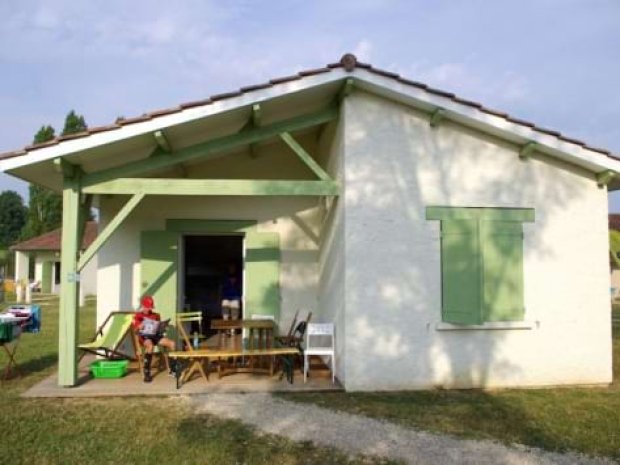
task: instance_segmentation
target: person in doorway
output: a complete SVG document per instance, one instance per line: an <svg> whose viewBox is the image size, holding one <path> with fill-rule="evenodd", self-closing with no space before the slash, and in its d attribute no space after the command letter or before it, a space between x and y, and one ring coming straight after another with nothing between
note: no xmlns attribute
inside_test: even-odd
<svg viewBox="0 0 620 465"><path fill-rule="evenodd" d="M140 344L144 347L144 382L148 383L152 381L151 366L154 349L157 346L163 347L169 350L175 350L175 342L164 335L165 324L162 324L160 315L154 311L155 306L153 296L145 295L141 300L139 311L134 315L133 322L134 329L138 332ZM173 361L171 361L171 373L174 373Z"/></svg>
<svg viewBox="0 0 620 465"><path fill-rule="evenodd" d="M241 283L234 264L230 264L228 267L227 273L222 286L222 316L224 320L236 320L240 318L241 300ZM234 330L231 330L231 335L234 335Z"/></svg>

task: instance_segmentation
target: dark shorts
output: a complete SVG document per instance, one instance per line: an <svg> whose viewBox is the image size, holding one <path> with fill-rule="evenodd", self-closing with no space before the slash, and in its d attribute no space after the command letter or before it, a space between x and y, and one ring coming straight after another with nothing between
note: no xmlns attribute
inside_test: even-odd
<svg viewBox="0 0 620 465"><path fill-rule="evenodd" d="M148 336L142 336L141 335L140 340L143 345L145 341L148 340L152 341L153 345L156 346L157 346L160 341L163 337L164 336L158 335L150 335Z"/></svg>

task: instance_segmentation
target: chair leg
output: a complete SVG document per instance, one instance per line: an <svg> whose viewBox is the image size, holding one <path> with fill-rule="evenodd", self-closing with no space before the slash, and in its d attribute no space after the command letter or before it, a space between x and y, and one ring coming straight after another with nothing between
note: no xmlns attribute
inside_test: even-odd
<svg viewBox="0 0 620 465"><path fill-rule="evenodd" d="M332 384L335 384L335 375L336 367L335 354L332 354L331 356L332 374Z"/></svg>
<svg viewBox="0 0 620 465"><path fill-rule="evenodd" d="M304 382L305 384L307 380L308 368L308 357L306 353L304 353L304 361L303 368L304 378Z"/></svg>

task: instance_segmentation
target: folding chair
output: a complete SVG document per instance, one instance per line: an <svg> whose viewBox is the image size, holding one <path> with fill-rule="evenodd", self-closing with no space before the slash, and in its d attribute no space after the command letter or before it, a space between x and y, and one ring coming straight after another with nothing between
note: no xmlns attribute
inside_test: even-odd
<svg viewBox="0 0 620 465"><path fill-rule="evenodd" d="M332 383L335 383L335 372L336 368L335 359L335 344L334 325L331 323L311 323L307 325L306 338L306 346L304 352L304 384L306 381L309 368L309 358L313 355L330 357L332 376ZM322 340L329 336L330 340L330 345L321 344L319 345L312 345L313 338L317 337L321 338Z"/></svg>
<svg viewBox="0 0 620 465"><path fill-rule="evenodd" d="M185 312L176 314L177 330L181 337L187 351L192 352L200 347L194 347L186 330L184 325L188 323L191 324L196 323L198 326L198 334L201 339L202 337L202 312ZM204 379L208 382L208 375L204 368L200 359L193 359L189 368L183 377L182 382L188 381L195 372L199 372Z"/></svg>
<svg viewBox="0 0 620 465"><path fill-rule="evenodd" d="M133 359L132 355L128 354L121 349L122 344L129 332L133 333L132 328L132 324L134 312L124 312L111 312L96 332L94 340L88 343L78 345L78 348L83 352L80 357L80 361L86 353L91 353L109 358L114 358ZM134 347L137 355L137 348ZM132 338L133 345L135 343Z"/></svg>

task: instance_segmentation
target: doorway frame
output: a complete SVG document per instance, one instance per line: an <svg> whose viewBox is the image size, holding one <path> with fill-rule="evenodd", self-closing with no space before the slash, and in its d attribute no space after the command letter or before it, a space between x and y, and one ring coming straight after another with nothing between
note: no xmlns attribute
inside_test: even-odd
<svg viewBox="0 0 620 465"><path fill-rule="evenodd" d="M187 232L179 233L177 252L178 254L177 261L178 265L177 270L177 309L185 310L185 303L184 305L185 295L186 266L185 259L185 238L189 236L199 236L228 237L232 236L241 237L241 251L242 273L242 284L241 319L244 319L245 309L246 281L246 232L243 231L239 232L231 232L227 233L217 232ZM190 311L198 311L198 309L190 309Z"/></svg>

